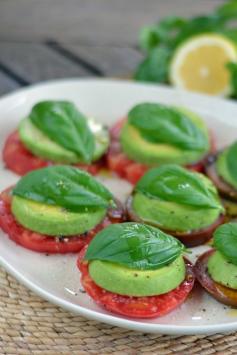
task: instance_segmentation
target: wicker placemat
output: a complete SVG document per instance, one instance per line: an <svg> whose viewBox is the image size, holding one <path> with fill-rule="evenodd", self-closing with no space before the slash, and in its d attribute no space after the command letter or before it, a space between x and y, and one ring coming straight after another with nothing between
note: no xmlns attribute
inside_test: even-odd
<svg viewBox="0 0 237 355"><path fill-rule="evenodd" d="M78 355L89 354L129 354L156 354L160 355L169 354L178 354L182 355L195 354L220 354L224 355L233 354L237 354L237 333L225 335L220 334L212 336L183 336L175 337L152 334L144 334L127 330L93 321L88 320L82 317L71 314L43 300L21 285L0 267L0 354L67 354L69 355L74 354Z"/></svg>

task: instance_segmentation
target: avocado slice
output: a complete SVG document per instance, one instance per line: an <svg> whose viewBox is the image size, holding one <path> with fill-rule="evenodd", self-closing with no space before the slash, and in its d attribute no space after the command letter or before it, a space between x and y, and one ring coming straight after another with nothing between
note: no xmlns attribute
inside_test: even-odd
<svg viewBox="0 0 237 355"><path fill-rule="evenodd" d="M19 126L19 132L20 138L24 145L35 155L45 159L60 163L66 163L71 164L76 163L80 163L80 159L75 153L68 150L62 147L56 143L51 140L33 124L29 118L27 118L22 120ZM93 120L88 120L89 126L95 136L95 149L93 159L93 161L97 160L107 151L109 144L109 135L108 131L99 124L94 122Z"/></svg>
<svg viewBox="0 0 237 355"><path fill-rule="evenodd" d="M111 292L123 295L140 297L145 296L152 296L166 293L174 289L180 285L185 278L186 269L185 267L185 263L182 256L180 256L170 264L161 268L154 270L136 270L127 268L121 265L105 261L96 260L89 262L89 274L97 285Z"/></svg>
<svg viewBox="0 0 237 355"><path fill-rule="evenodd" d="M137 216L141 218L145 223L154 225L158 227L173 231L186 232L197 230L207 227L215 222L219 216L220 212L219 209L213 209L207 208L203 209L196 207L186 205L182 205L177 203L166 201L159 199L153 199L141 193L135 193L133 196L132 207Z"/></svg>
<svg viewBox="0 0 237 355"><path fill-rule="evenodd" d="M50 236L68 236L83 233L90 230L102 221L106 214L106 209L101 208L92 210L92 209L78 213L71 212L61 207L43 204L17 196L13 196L11 208L13 214L18 222L25 227L33 231Z"/></svg>
<svg viewBox="0 0 237 355"><path fill-rule="evenodd" d="M150 142L144 139L138 130L133 126L126 122L122 129L120 138L121 144L123 150L129 158L138 162L151 166L159 164L174 163L181 165L185 165L195 163L203 158L208 152L209 148L204 151L200 151L184 150L174 146L167 144L162 143L160 144ZM205 124L199 117L199 116L183 108L179 108L179 111L185 112L192 122L199 128L200 128L207 138L208 140L208 130Z"/></svg>
<svg viewBox="0 0 237 355"><path fill-rule="evenodd" d="M235 265L229 261L218 251L215 251L210 257L207 265L209 274L213 280L227 287L237 290L237 265Z"/></svg>
<svg viewBox="0 0 237 355"><path fill-rule="evenodd" d="M218 175L226 182L232 186L233 188L237 189L237 183L232 177L229 172L227 165L227 160L228 148L226 149L218 155L218 157L215 163L215 167Z"/></svg>

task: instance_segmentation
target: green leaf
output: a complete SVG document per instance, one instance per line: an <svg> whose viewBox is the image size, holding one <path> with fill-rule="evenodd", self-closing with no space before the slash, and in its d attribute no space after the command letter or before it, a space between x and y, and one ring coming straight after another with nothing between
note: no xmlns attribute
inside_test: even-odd
<svg viewBox="0 0 237 355"><path fill-rule="evenodd" d="M233 97L237 98L237 63L231 62L227 64L227 67L230 73L231 77L231 89L232 97Z"/></svg>
<svg viewBox="0 0 237 355"><path fill-rule="evenodd" d="M136 80L140 81L159 82L168 82L169 65L171 56L171 52L169 48L165 47L160 47L152 50L146 58L138 67L134 76Z"/></svg>
<svg viewBox="0 0 237 355"><path fill-rule="evenodd" d="M41 101L33 107L29 117L34 125L52 140L61 146L77 154L80 161L88 163L91 162L95 147L94 136L89 127L86 119L77 109L73 103L65 101Z"/></svg>
<svg viewBox="0 0 237 355"><path fill-rule="evenodd" d="M237 265L237 223L231 222L233 223L230 223L224 224L218 227L214 233L214 247L225 256L227 260L236 265Z"/></svg>
<svg viewBox="0 0 237 355"><path fill-rule="evenodd" d="M224 21L228 21L237 18L237 1L235 0L230 0L232 1L227 1L222 5L217 8L216 12Z"/></svg>
<svg viewBox="0 0 237 355"><path fill-rule="evenodd" d="M160 268L172 262L181 254L184 249L182 243L173 237L164 233L157 228L143 224L133 223L124 223L122 224L114 224L107 227L96 235L89 245L85 257L86 260L97 260L108 261L126 266L128 268L144 270L155 269Z"/></svg>
<svg viewBox="0 0 237 355"><path fill-rule="evenodd" d="M113 195L104 186L89 174L79 169L68 166L53 166L30 172L22 178L18 182L13 190L13 194L24 198L42 203L59 206L75 212L79 211L83 208L106 208L113 203Z"/></svg>
<svg viewBox="0 0 237 355"><path fill-rule="evenodd" d="M177 165L172 164L168 164L150 170L141 178L135 187L135 191L143 193L152 198L157 198L163 200L196 207L205 208L223 209L218 197L217 191L213 184L206 178L202 175L188 170Z"/></svg>
<svg viewBox="0 0 237 355"><path fill-rule="evenodd" d="M152 103L143 103L135 106L128 114L128 122L139 130L140 134L147 140L156 143L168 143L182 149L193 150L206 150L208 147L208 139L204 134L188 117L185 113L164 105Z"/></svg>
<svg viewBox="0 0 237 355"><path fill-rule="evenodd" d="M174 16L168 16L160 21L157 25L147 26L142 29L140 33L140 44L141 48L147 51L151 50L158 45L165 45L167 46L172 45L172 40L176 35L177 31L180 31L185 25L187 20L183 18Z"/></svg>
<svg viewBox="0 0 237 355"><path fill-rule="evenodd" d="M231 145L229 146L226 157L227 167L230 174L233 179L237 182L237 141L236 141Z"/></svg>

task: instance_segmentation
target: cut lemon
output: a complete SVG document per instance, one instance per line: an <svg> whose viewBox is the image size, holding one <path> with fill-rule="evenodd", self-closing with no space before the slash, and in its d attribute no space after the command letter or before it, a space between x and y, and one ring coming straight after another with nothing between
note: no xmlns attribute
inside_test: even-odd
<svg viewBox="0 0 237 355"><path fill-rule="evenodd" d="M174 86L188 90L206 93L212 95L226 96L231 93L230 78L230 74L225 65L229 62L237 62L237 50L235 44L223 36L212 34L206 34L193 37L188 40L178 47L171 62L170 71L170 81Z"/></svg>

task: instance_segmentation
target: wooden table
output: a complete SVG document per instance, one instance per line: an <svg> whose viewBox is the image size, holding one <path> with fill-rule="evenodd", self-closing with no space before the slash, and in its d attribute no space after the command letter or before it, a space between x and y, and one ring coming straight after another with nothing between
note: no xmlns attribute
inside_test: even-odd
<svg viewBox="0 0 237 355"><path fill-rule="evenodd" d="M20 87L41 81L60 78L97 76L102 77L108 76L125 77L132 73L143 56L137 45L139 28L146 24L151 24L166 15L182 15L187 16L207 12L225 0L0 0L0 95L10 92ZM173 354L177 355L202 354L216 354L225 355L237 353L237 334L208 336L186 336L172 337L159 335L138 333L92 321L68 313L41 299L20 285L2 269L0 269L0 354L63 354L67 355L96 354Z"/></svg>
<svg viewBox="0 0 237 355"><path fill-rule="evenodd" d="M0 0L0 95L11 91L19 87L40 81L66 77L111 76L125 76L133 71L142 58L142 54L137 47L138 30L145 24L151 24L166 15L177 15L188 16L209 11L225 0L93 0Z"/></svg>

